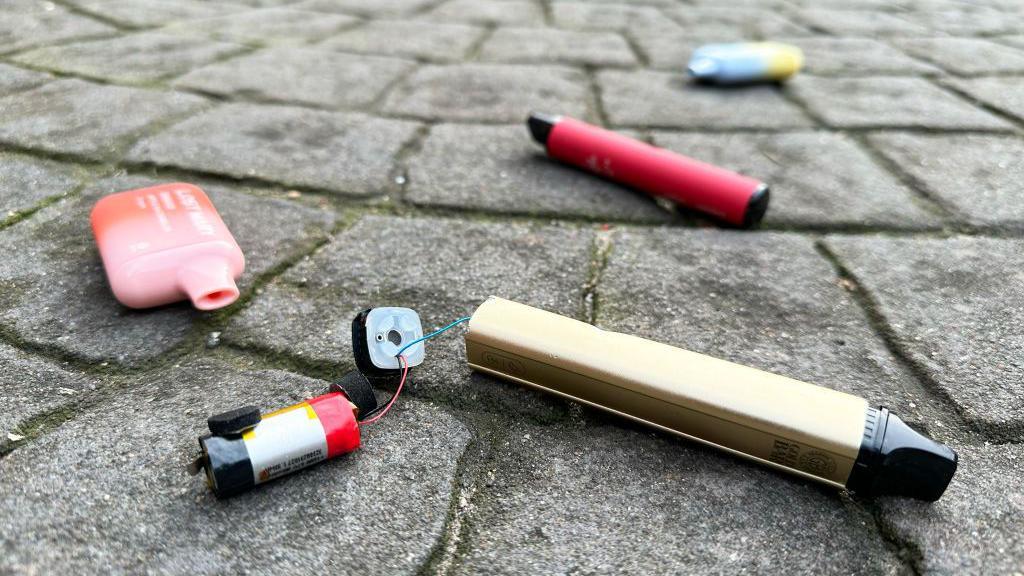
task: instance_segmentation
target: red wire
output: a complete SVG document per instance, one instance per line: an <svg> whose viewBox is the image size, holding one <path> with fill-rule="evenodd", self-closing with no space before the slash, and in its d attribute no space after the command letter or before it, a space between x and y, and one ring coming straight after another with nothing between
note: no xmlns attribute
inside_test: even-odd
<svg viewBox="0 0 1024 576"><path fill-rule="evenodd" d="M375 422L385 415L396 401L402 390L407 377L409 367L404 356L402 355L398 355L399 361L403 369L401 379L395 393L381 412L380 412L371 418L360 422L361 425L371 424Z"/></svg>

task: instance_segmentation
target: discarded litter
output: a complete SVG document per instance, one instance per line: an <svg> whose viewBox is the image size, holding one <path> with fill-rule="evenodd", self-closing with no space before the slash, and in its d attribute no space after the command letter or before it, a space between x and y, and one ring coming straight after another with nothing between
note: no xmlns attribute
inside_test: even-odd
<svg viewBox="0 0 1024 576"><path fill-rule="evenodd" d="M550 157L658 197L667 198L685 207L711 215L734 226L751 227L759 223L767 210L770 194L768 185L759 181L571 118L534 113L529 116L527 123L533 138L545 147Z"/></svg>
<svg viewBox="0 0 1024 576"><path fill-rule="evenodd" d="M211 416L208 420L210 434L199 438L201 453L189 467L193 474L205 469L208 485L218 497L228 497L309 466L357 450L361 444L361 427L374 423L388 413L401 393L412 367L422 363L425 356L424 342L467 320L463 318L425 336L418 316L412 309L389 307L366 310L353 319L353 350L358 369L347 374L322 395L262 416L258 408L249 406ZM371 381L375 383L396 383L396 390L388 402L378 405Z"/></svg>
<svg viewBox="0 0 1024 576"><path fill-rule="evenodd" d="M798 47L782 43L768 42L757 43L706 44L694 51L688 65L688 73L694 79L702 82L722 84L734 84L764 81L783 81L795 75L801 68L803 61L803 53Z"/></svg>
<svg viewBox="0 0 1024 576"><path fill-rule="evenodd" d="M478 371L600 408L795 474L863 495L900 495L934 502L942 495L957 469L957 453L917 432L885 408L873 408L862 398L626 334L604 331L587 323L493 296L475 310L465 339L468 364Z"/></svg>
<svg viewBox="0 0 1024 576"><path fill-rule="evenodd" d="M133 308L149 308L188 299L200 310L211 310L227 306L236 300L239 294L235 281L244 270L244 255L206 194L198 187L181 182L107 195L98 201L91 213L92 227L112 291L121 304Z"/></svg>

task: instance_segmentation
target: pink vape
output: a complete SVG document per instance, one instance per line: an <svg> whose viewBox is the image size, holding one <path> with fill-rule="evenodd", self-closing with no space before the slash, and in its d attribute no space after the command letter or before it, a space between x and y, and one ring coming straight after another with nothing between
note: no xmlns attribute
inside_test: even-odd
<svg viewBox="0 0 1024 576"><path fill-rule="evenodd" d="M121 304L133 308L148 308L188 299L200 310L213 310L233 303L240 293L234 281L244 271L244 255L206 194L198 187L183 183L172 183L108 195L99 200L91 212L91 224L112 291Z"/></svg>
<svg viewBox="0 0 1024 576"><path fill-rule="evenodd" d="M758 224L767 210L770 190L765 183L574 119L534 113L528 118L528 125L534 139L545 146L549 156L653 195L665 197L689 208L707 213L733 225L746 228Z"/></svg>

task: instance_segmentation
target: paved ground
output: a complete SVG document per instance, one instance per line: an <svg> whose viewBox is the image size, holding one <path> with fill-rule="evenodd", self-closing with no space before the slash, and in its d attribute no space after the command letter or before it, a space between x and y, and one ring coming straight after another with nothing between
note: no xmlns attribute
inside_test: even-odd
<svg viewBox="0 0 1024 576"><path fill-rule="evenodd" d="M236 3L189 0L5 0L0 34L0 573L84 572L433 574L774 573L1024 573L1024 62L1024 4L1014 0L974 3L940 0L842 2L837 0L644 0L635 4L546 0L240 0ZM466 314L491 293L865 396L958 449L962 467L945 497L933 505L894 499L862 501L467 371L460 337L437 341L396 412L368 431L361 452L221 503L184 471L209 413L253 402L269 410L318 392L352 365L347 325L355 311L373 305L414 306L432 327ZM180 305L142 313L123 310L109 293L86 221L91 204L104 193L178 179L207 189L250 258L239 304L210 315ZM574 115L761 178L773 185L772 205L761 231L732 232L543 159L521 123L530 109ZM703 42L745 38L786 39L807 51L807 71L786 86L719 90L688 86L680 75L691 48Z"/></svg>

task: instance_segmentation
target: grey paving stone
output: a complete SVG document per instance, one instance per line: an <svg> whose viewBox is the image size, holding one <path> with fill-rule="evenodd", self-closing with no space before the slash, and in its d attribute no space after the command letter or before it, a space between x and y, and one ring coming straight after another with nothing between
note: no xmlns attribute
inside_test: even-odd
<svg viewBox="0 0 1024 576"><path fill-rule="evenodd" d="M204 99L191 95L95 84L73 79L65 79L48 83L34 89L14 94L0 100L0 141L20 146L52 152L75 154L97 158L110 157L118 154L121 148L148 128L198 110L207 103Z"/></svg>
<svg viewBox="0 0 1024 576"><path fill-rule="evenodd" d="M970 75L1005 72L1024 72L1024 51L979 38L907 38L894 40L894 43L914 56L929 60L953 73Z"/></svg>
<svg viewBox="0 0 1024 576"><path fill-rule="evenodd" d="M980 77L969 79L958 79L948 78L943 81L948 84L976 99L1024 121L1024 77Z"/></svg>
<svg viewBox="0 0 1024 576"><path fill-rule="evenodd" d="M165 182L143 177L117 177L92 184L83 197L68 199L48 207L28 219L0 232L0 248L6 256L0 263L0 325L24 341L62 351L92 361L116 361L131 365L141 364L183 342L195 321L203 316L186 303L144 311L133 311L121 306L110 292L90 229L89 212L100 195ZM204 186L247 257L246 271L238 283L244 293L260 274L306 250L325 237L333 219L325 213L284 201L257 197L219 186Z"/></svg>
<svg viewBox="0 0 1024 576"><path fill-rule="evenodd" d="M82 9L127 26L143 28L163 25L178 21L211 17L225 14L242 12L251 8L243 4L231 2L211 2L200 0L175 0L171 2L164 0L77 0L76 4Z"/></svg>
<svg viewBox="0 0 1024 576"><path fill-rule="evenodd" d="M994 40L1013 46L1020 48L1024 48L1024 34L1020 34L1018 35L1012 35L1002 36L994 38Z"/></svg>
<svg viewBox="0 0 1024 576"><path fill-rule="evenodd" d="M573 65L612 66L629 66L637 64L637 60L625 39L620 35L608 32L590 32L564 31L542 28L508 28L499 28L482 47L480 58L488 61L534 63L563 63Z"/></svg>
<svg viewBox="0 0 1024 576"><path fill-rule="evenodd" d="M808 29L793 22L780 15L775 11L751 8L723 7L705 7L677 6L676 7L663 9L664 13L676 21L688 32L699 33L708 25L723 27L733 30L733 35L749 40L768 39L779 36L791 36L811 33Z"/></svg>
<svg viewBox="0 0 1024 576"><path fill-rule="evenodd" d="M873 10L880 9L883 11L888 11L893 9L893 3L887 0L787 0L791 8L826 8L833 9L838 8L862 10ZM906 0L900 3L900 7L907 7L914 3L910 0Z"/></svg>
<svg viewBox="0 0 1024 576"><path fill-rule="evenodd" d="M0 53L16 51L36 46L78 38L97 37L114 34L115 28L91 19L74 14L65 9L51 4L49 10L34 10L30 11L6 10L4 16L0 21Z"/></svg>
<svg viewBox="0 0 1024 576"><path fill-rule="evenodd" d="M803 75L788 82L796 95L829 126L843 128L901 127L947 129L1008 129L1011 124L976 107L922 78L873 77L855 78L824 78Z"/></svg>
<svg viewBox="0 0 1024 576"><path fill-rule="evenodd" d="M363 0L307 0L290 6L295 9L348 14L373 18L401 16L414 13L436 4L438 0L376 0L370 3Z"/></svg>
<svg viewBox="0 0 1024 576"><path fill-rule="evenodd" d="M1024 291L1020 271L1024 265L1024 244L1019 240L959 237L944 239L920 239L872 237L852 238L828 238L828 244L876 301L900 343L960 409L968 420L995 434L1017 436L1024 427L1024 397L1020 393L1020 384L1024 376L1024 364L1021 360L1024 347L1019 328L1024 318Z"/></svg>
<svg viewBox="0 0 1024 576"><path fill-rule="evenodd" d="M750 9L782 9L794 7L790 0L693 0L692 3L699 7L724 7ZM674 6L678 6L679 2L666 2L665 5Z"/></svg>
<svg viewBox="0 0 1024 576"><path fill-rule="evenodd" d="M1010 15L1016 14L1020 14L1024 7L1014 0L993 0L986 3L987 5L1000 10Z"/></svg>
<svg viewBox="0 0 1024 576"><path fill-rule="evenodd" d="M347 31L320 44L319 47L348 52L417 58L440 62L461 60L485 32L485 28L460 24L448 24L432 22L387 20L375 20L352 30Z"/></svg>
<svg viewBox="0 0 1024 576"><path fill-rule="evenodd" d="M290 7L295 4L297 0L237 0L240 2L249 6L258 8L281 7L286 6Z"/></svg>
<svg viewBox="0 0 1024 576"><path fill-rule="evenodd" d="M646 60L649 67L674 71L678 74L684 73L693 52L704 44L728 42L740 42L749 40L734 27L726 24L712 23L691 30L687 30L673 23L667 21L656 24L638 24L624 31Z"/></svg>
<svg viewBox="0 0 1024 576"><path fill-rule="evenodd" d="M16 67L5 64L0 64L0 96L19 91L33 88L51 80L53 77L48 74Z"/></svg>
<svg viewBox="0 0 1024 576"><path fill-rule="evenodd" d="M504 444L497 447L485 481L486 487L471 504L465 521L465 547L454 572L460 574L727 574L750 573L825 574L899 574L900 562L875 530L870 515L826 489L679 439L655 434L615 421L617 425L563 426L516 426Z"/></svg>
<svg viewBox="0 0 1024 576"><path fill-rule="evenodd" d="M374 306L407 306L419 311L425 330L445 325L451 320L471 314L488 296L497 295L573 316L580 314L583 286L586 280L593 235L589 229L569 227L367 216L315 255L292 268L265 287L227 326L222 337L228 343L288 356L319 365L353 368L350 323L358 312ZM530 419L550 420L564 414L564 402L469 373L460 328L427 344L427 361L416 370L409 394L434 398L468 411L497 410Z"/></svg>
<svg viewBox="0 0 1024 576"><path fill-rule="evenodd" d="M869 137L872 144L946 204L975 224L1024 226L1024 200L1020 194L1020 184L1024 174L1024 143L1013 137L967 135L960 136L943 135L882 134Z"/></svg>
<svg viewBox="0 0 1024 576"><path fill-rule="evenodd" d="M81 394L95 388L97 384L90 379L70 371L59 364L36 357L5 344L0 344L0 452L15 444L18 436L24 437L27 432L19 427L28 420L69 405Z"/></svg>
<svg viewBox="0 0 1024 576"><path fill-rule="evenodd" d="M761 128L809 127L812 123L796 106L785 100L776 88L769 86L746 87L741 89L719 89L690 83L679 73L641 71L603 71L598 74L601 96L609 121L616 125L668 127Z"/></svg>
<svg viewBox="0 0 1024 576"><path fill-rule="evenodd" d="M766 135L748 134L685 134L655 133L654 140L656 144L689 156L762 180L771 186L770 206L765 218L766 225L896 226L915 227L937 226L939 220L919 203L913 193L877 165L853 140L843 134L814 132Z"/></svg>
<svg viewBox="0 0 1024 576"><path fill-rule="evenodd" d="M84 175L82 170L73 166L38 159L20 154L0 153L0 200L0 224L36 207L44 200L66 195L79 186Z"/></svg>
<svg viewBox="0 0 1024 576"><path fill-rule="evenodd" d="M384 105L384 110L389 113L429 119L458 120L474 120L490 122L521 122L531 110L552 110L570 116L588 118L592 116L592 102L586 78L582 72L566 67L546 66L464 64L447 66L425 66L419 69L389 94Z"/></svg>
<svg viewBox="0 0 1024 576"><path fill-rule="evenodd" d="M577 4L581 3L595 5L612 5L619 6L624 5L622 0L552 0L552 4L555 5L562 3L570 3ZM678 4L677 0L630 0L630 5L647 6L655 7L674 6Z"/></svg>
<svg viewBox="0 0 1024 576"><path fill-rule="evenodd" d="M336 113L292 107L245 104L227 104L189 119L136 144L127 156L133 161L205 171L240 178L258 178L290 186L311 187L353 195L369 195L392 189L394 157L415 134L418 125L411 122L373 118L359 114Z"/></svg>
<svg viewBox="0 0 1024 576"><path fill-rule="evenodd" d="M900 499L887 499L881 503L883 519L900 538L913 543L922 553L917 563L920 573L944 574L1018 574L1024 564L1024 503L1021 498L1020 486L1024 484L1024 446L1009 445L955 446L959 456L959 470L942 499L932 504Z"/></svg>
<svg viewBox="0 0 1024 576"><path fill-rule="evenodd" d="M428 20L443 22L457 22L481 25L544 25L543 11L539 3L527 0L449 0L426 13L423 17Z"/></svg>
<svg viewBox="0 0 1024 576"><path fill-rule="evenodd" d="M415 204L456 208L474 208L488 211L649 221L666 221L669 215L647 197L584 172L546 159L542 148L536 145L522 124L509 126L470 126L455 124L442 124L432 128L418 153L409 160L409 178L407 199Z"/></svg>
<svg viewBox="0 0 1024 576"><path fill-rule="evenodd" d="M813 239L795 234L660 230L621 230L613 239L611 254L597 293L597 324L604 328L634 334L701 353L864 397L873 405L886 405L902 417L933 425L930 400L888 351L851 295L843 289L831 264L815 250Z"/></svg>
<svg viewBox="0 0 1024 576"><path fill-rule="evenodd" d="M654 7L627 4L575 2L556 2L551 5L552 17L555 25L561 28L580 30L598 30L625 31L656 26L667 21L667 17Z"/></svg>
<svg viewBox="0 0 1024 576"><path fill-rule="evenodd" d="M866 10L854 10L819 8L811 7L793 12L794 17L813 28L840 36L861 36L868 37L898 35L925 35L928 29L896 15L872 9Z"/></svg>
<svg viewBox="0 0 1024 576"><path fill-rule="evenodd" d="M649 36L643 36L635 38L634 43L650 68L667 70L671 70L676 74L684 74L689 60L694 51L702 45L710 43L718 38L708 39L697 38L684 34L676 36L665 36L661 35ZM729 36L719 36L726 38L732 38ZM728 41L738 40L734 39Z"/></svg>
<svg viewBox="0 0 1024 576"><path fill-rule="evenodd" d="M805 37L798 36L772 39L799 46L805 54L804 71L814 74L847 76L884 74L907 75L938 74L940 70L932 65L913 58L882 42L871 38L840 38L823 36Z"/></svg>
<svg viewBox="0 0 1024 576"><path fill-rule="evenodd" d="M192 20L173 24L165 28L166 32L191 35L205 35L224 40L265 44L303 44L322 39L346 27L361 21L357 18L340 14L328 14L284 8L266 8L227 15Z"/></svg>
<svg viewBox="0 0 1024 576"><path fill-rule="evenodd" d="M924 8L912 11L900 13L900 17L921 25L935 31L950 35L970 36L975 35L989 35L1014 31L1020 29L1013 17L999 10L986 6L959 3L935 9Z"/></svg>
<svg viewBox="0 0 1024 576"><path fill-rule="evenodd" d="M415 66L414 62L393 58L359 55L347 55L320 49L293 47L268 48L246 56L217 63L195 70L176 81L174 86L194 89L214 94L247 97L287 103L293 102L333 107L362 108L376 101L385 89Z"/></svg>
<svg viewBox="0 0 1024 576"><path fill-rule="evenodd" d="M43 48L20 54L13 59L17 62L64 73L68 73L122 83L147 83L182 74L191 69L242 51L241 45L185 38L158 32L144 32L112 39L93 40L81 43Z"/></svg>
<svg viewBox="0 0 1024 576"><path fill-rule="evenodd" d="M198 451L196 438L204 432L206 415L244 405L257 405L267 411L322 392L328 383L278 371L241 370L229 364L200 361L137 379L129 391L66 424L53 433L5 457L0 492L5 512L0 527L9 545L0 561L0 569L17 573L51 572L278 573L327 572L381 574L415 574L442 536L459 459L471 435L450 413L408 398L377 425L366 427L360 450L275 481L228 501L215 500L200 477L188 476L184 467Z"/></svg>

